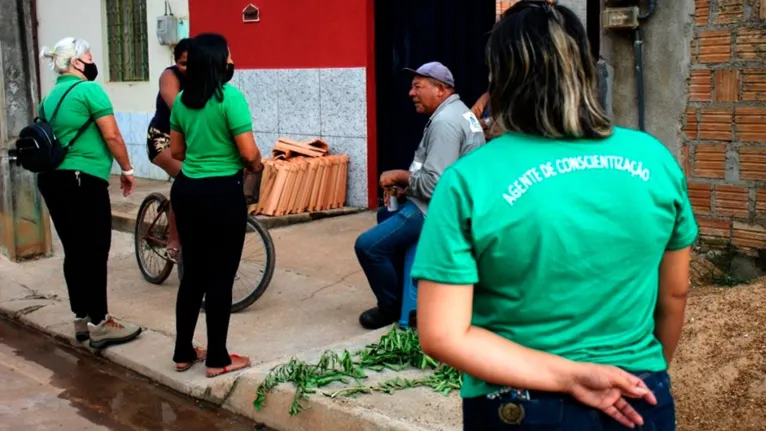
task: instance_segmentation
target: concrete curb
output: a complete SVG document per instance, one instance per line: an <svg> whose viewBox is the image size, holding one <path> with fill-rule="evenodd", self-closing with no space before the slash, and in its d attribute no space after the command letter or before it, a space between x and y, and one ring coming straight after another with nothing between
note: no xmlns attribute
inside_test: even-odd
<svg viewBox="0 0 766 431"><path fill-rule="evenodd" d="M354 214L364 212L366 209L351 207L344 207L342 208L317 212L311 212L274 217L264 216L257 216L257 219L268 229L283 227L295 224L304 223L322 219ZM135 229L136 214L128 213L112 210L112 229L127 233L134 233Z"/></svg>
<svg viewBox="0 0 766 431"><path fill-rule="evenodd" d="M184 373L175 372L170 361L174 342L173 337L146 329L135 342L98 351L89 348L87 344L74 340L69 305L60 299L31 299L21 298L0 302L0 317L21 323L59 341L101 356L183 394L215 404L235 413L278 430L289 431L421 431L437 429L432 426L408 422L385 414L383 405L378 409L378 402L368 399L367 406L352 399L331 399L318 394L305 401L308 409L296 416L290 416L288 412L295 391L288 385L282 385L269 394L265 408L258 412L253 405L256 394L256 389L276 363L258 364L245 371L212 379L205 378L201 364ZM369 383L390 378L390 375L381 374L376 378L371 376ZM364 345L368 342L361 339L348 343ZM307 352L312 356L317 352Z"/></svg>

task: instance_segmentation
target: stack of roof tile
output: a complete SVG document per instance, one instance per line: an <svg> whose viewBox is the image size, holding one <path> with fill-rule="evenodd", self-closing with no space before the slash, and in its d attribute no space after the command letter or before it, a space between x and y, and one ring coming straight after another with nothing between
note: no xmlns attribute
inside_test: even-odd
<svg viewBox="0 0 766 431"><path fill-rule="evenodd" d="M349 156L345 155L329 155L329 144L320 139L302 142L280 137L273 149L271 157L265 160L260 186L259 202L251 207L251 212L271 216L329 210L343 207L345 203Z"/></svg>

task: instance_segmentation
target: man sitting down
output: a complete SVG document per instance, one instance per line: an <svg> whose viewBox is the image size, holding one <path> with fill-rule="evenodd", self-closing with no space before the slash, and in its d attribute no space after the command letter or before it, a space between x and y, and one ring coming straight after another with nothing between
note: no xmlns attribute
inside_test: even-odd
<svg viewBox="0 0 766 431"><path fill-rule="evenodd" d="M377 299L377 306L360 314L360 324L367 329L378 329L399 320L402 297L403 264L406 251L418 241L431 197L438 180L446 168L463 155L485 143L483 130L477 118L456 93L453 75L447 67L437 62L424 64L416 70L404 69L412 78L412 86L409 95L413 100L417 113L430 116L409 170L398 170L386 171L381 175L380 184L385 190L397 189L391 198L401 202L397 211L392 212L384 207L377 211L378 224L358 237L354 247L360 264Z"/></svg>

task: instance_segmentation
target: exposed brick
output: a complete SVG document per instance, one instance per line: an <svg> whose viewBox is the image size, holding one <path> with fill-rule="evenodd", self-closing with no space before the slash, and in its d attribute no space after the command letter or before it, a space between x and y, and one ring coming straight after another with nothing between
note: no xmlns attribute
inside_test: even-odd
<svg viewBox="0 0 766 431"><path fill-rule="evenodd" d="M742 22L745 16L745 11L744 0L719 0L716 15L715 24L728 24Z"/></svg>
<svg viewBox="0 0 766 431"><path fill-rule="evenodd" d="M749 195L748 189L744 187L740 187L724 185L715 185L715 197L716 215L721 216L731 216L739 218L748 218L750 214L749 209Z"/></svg>
<svg viewBox="0 0 766 431"><path fill-rule="evenodd" d="M752 142L762 142L766 140L766 108L746 107L737 107L735 115L735 132L737 141Z"/></svg>
<svg viewBox="0 0 766 431"><path fill-rule="evenodd" d="M729 70L721 69L715 71L714 77L715 83L715 102L735 102L738 100L739 86L739 71L735 70Z"/></svg>
<svg viewBox="0 0 766 431"><path fill-rule="evenodd" d="M728 31L702 31L699 35L699 61L702 63L719 63L728 62L731 57L731 33Z"/></svg>
<svg viewBox="0 0 766 431"><path fill-rule="evenodd" d="M742 101L766 101L766 69L747 69L743 71L742 78Z"/></svg>
<svg viewBox="0 0 766 431"><path fill-rule="evenodd" d="M766 148L750 147L741 147L739 150L739 162L740 178L743 180L753 180L766 181Z"/></svg>
<svg viewBox="0 0 766 431"><path fill-rule="evenodd" d="M694 177L703 178L712 178L723 179L725 176L725 171L726 149L725 145L716 144L712 145L694 145L694 153L693 173Z"/></svg>
<svg viewBox="0 0 766 431"><path fill-rule="evenodd" d="M687 143L682 144L682 145L682 154L683 162L682 167L685 174L687 178L692 174L691 164L690 145Z"/></svg>
<svg viewBox="0 0 766 431"><path fill-rule="evenodd" d="M496 1L496 9L497 15L499 15L509 8L515 3L519 0L514 0L512 1Z"/></svg>
<svg viewBox="0 0 766 431"><path fill-rule="evenodd" d="M699 139L697 115L697 110L694 108L687 108L685 119L685 125L684 132L688 138L694 140Z"/></svg>
<svg viewBox="0 0 766 431"><path fill-rule="evenodd" d="M762 20L766 20L766 0L760 0L760 19Z"/></svg>
<svg viewBox="0 0 766 431"><path fill-rule="evenodd" d="M700 26L706 26L708 25L710 9L709 4L709 0L695 0L695 25Z"/></svg>
<svg viewBox="0 0 766 431"><path fill-rule="evenodd" d="M766 188L758 188L756 195L756 203L755 208L757 217L761 217L766 216Z"/></svg>
<svg viewBox="0 0 766 431"><path fill-rule="evenodd" d="M737 246L748 249L761 249L766 248L766 228L761 226L737 222L734 221L732 231L732 243Z"/></svg>
<svg viewBox="0 0 766 431"><path fill-rule="evenodd" d="M696 37L691 40L690 45L690 61L693 63L697 63L699 59L698 52L698 40Z"/></svg>
<svg viewBox="0 0 766 431"><path fill-rule="evenodd" d="M756 29L741 29L736 38L736 53L738 58L742 60L766 60L766 30Z"/></svg>
<svg viewBox="0 0 766 431"><path fill-rule="evenodd" d="M711 192L712 188L709 184L689 182L688 185L688 194L695 214L702 215L709 215L711 212Z"/></svg>
<svg viewBox="0 0 766 431"><path fill-rule="evenodd" d="M732 141L733 108L701 108L700 139L710 140Z"/></svg>
<svg viewBox="0 0 766 431"><path fill-rule="evenodd" d="M697 219L697 221L699 228L699 237L704 241L714 241L722 239L729 240L731 237L732 222L727 220Z"/></svg>
<svg viewBox="0 0 766 431"><path fill-rule="evenodd" d="M699 102L710 102L711 100L712 87L711 82L711 71L707 70L696 70L691 72L689 91L689 97L690 101Z"/></svg>

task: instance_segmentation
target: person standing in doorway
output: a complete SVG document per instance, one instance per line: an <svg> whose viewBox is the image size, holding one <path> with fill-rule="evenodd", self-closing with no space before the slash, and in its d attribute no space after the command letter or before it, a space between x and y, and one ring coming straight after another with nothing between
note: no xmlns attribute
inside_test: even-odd
<svg viewBox="0 0 766 431"><path fill-rule="evenodd" d="M46 119L62 143L68 143L79 135L56 170L39 174L37 180L39 190L45 201L64 250L64 273L72 311L75 315L74 326L77 341L89 340L92 348L101 348L130 341L141 333L141 327L118 321L108 314L107 299L107 267L111 241L111 206L108 188L111 169L115 158L122 171L120 181L125 197L132 193L135 181L127 149L116 122L111 102L101 85L95 82L98 71L87 42L77 38L68 37L59 41L52 49L43 48L40 56L50 60L52 68L58 75L55 85L41 103L38 110L41 117Z"/></svg>
<svg viewBox="0 0 766 431"><path fill-rule="evenodd" d="M668 371L681 335L689 283L690 248L699 235L684 174L673 154L660 141L643 132L613 126L598 101L596 72L585 29L574 12L551 1L528 0L517 3L505 13L490 35L487 57L490 68L490 103L494 120L505 133L456 163L445 172L435 190L411 274L418 280L418 327L422 349L429 355L464 372L462 392L464 430L626 430L630 428L675 431L675 406Z"/></svg>
<svg viewBox="0 0 766 431"><path fill-rule="evenodd" d="M177 96L183 90L186 72L188 51L191 40L184 37L174 48L175 65L166 68L161 75L159 84L160 88L156 98L156 112L149 125L147 133L147 152L149 160L155 165L161 168L172 178L176 178L181 168L181 162L174 159L168 150L170 146L170 113ZM169 242L164 256L172 262L176 262L178 255L180 242L179 242L174 213L172 207L168 214L169 222Z"/></svg>
<svg viewBox="0 0 766 431"><path fill-rule="evenodd" d="M171 200L174 206L185 267L176 303L176 342L173 360L177 371L187 371L195 362L205 360L209 378L250 366L250 358L228 353L227 341L232 301L232 288L241 257L246 231L247 210L243 190L243 167L254 173L262 170L261 156L254 139L250 109L242 93L229 83L235 70L226 39L218 34L202 34L193 38L189 51L186 86L176 99L171 112L170 148L174 158L182 162L181 170L171 189ZM204 296L206 305L205 312L208 340L207 350L194 347L193 338Z"/></svg>
<svg viewBox="0 0 766 431"><path fill-rule="evenodd" d="M396 189L388 199L403 198L403 202L396 212L382 207L378 212L378 224L358 237L355 244L355 251L361 266L377 299L377 306L362 313L359 319L361 325L368 329L378 329L398 320L401 306L404 257L407 250L417 242L434 188L445 169L460 157L485 143L481 127L478 120L461 100L455 89L455 82L451 71L441 63L434 62L423 65L416 70L405 69L405 73L413 79L409 95L412 99L419 114L430 116L421 141L409 170L394 170L385 172L381 175L380 186L387 190Z"/></svg>

